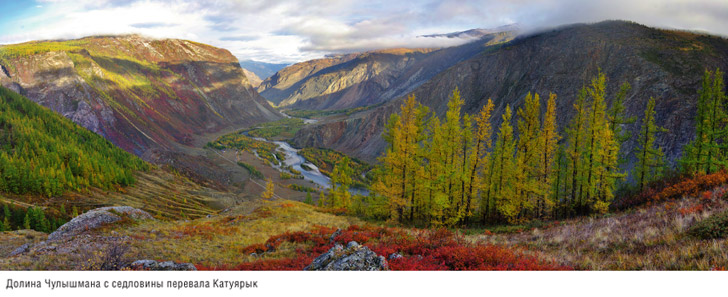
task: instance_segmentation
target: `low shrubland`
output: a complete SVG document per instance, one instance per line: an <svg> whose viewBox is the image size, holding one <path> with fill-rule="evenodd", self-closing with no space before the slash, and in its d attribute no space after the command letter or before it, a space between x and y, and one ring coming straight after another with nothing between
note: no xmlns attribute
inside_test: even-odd
<svg viewBox="0 0 728 297"><path fill-rule="evenodd" d="M708 270L725 267L728 262L728 240L725 239L728 216L728 203L725 198L726 187L722 185L706 191L694 193L699 186L684 186L690 184L696 184L696 179L688 179L669 186L646 205L621 212L595 216L570 219L542 227L515 233L495 234L489 232L479 235L469 236L472 241L498 243L542 253L559 260L563 264L586 270ZM698 178L698 184L705 185L709 183L704 178ZM684 189L682 193L673 189Z"/></svg>
<svg viewBox="0 0 728 297"><path fill-rule="evenodd" d="M308 231L288 232L270 237L266 242L245 247L241 252L255 255L253 260L233 265L212 266L198 265L198 269L225 270L301 270L313 261L316 256L327 251L335 244L344 244L353 241L366 245L374 252L389 258L389 268L393 270L567 270L571 268L514 250L491 244L470 244L460 235L446 229L432 230L410 230L373 226L363 226L353 225L337 232L335 228L318 226Z"/></svg>

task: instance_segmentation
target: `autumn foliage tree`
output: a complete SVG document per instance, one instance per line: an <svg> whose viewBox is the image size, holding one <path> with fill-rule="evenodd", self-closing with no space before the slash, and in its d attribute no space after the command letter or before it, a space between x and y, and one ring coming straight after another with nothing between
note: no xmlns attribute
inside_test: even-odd
<svg viewBox="0 0 728 297"><path fill-rule="evenodd" d="M712 173L725 168L728 163L726 159L728 147L726 145L728 129L726 125L727 121L725 106L726 95L724 90L723 73L718 69L714 72L705 70L701 88L698 93L698 98L695 122L695 135L693 140L684 148L681 163L683 171L692 174L699 175Z"/></svg>
<svg viewBox="0 0 728 297"><path fill-rule="evenodd" d="M106 190L115 190L120 187L132 185L135 181L135 171L145 171L150 169L149 164L117 147L102 137L75 124L62 116L55 113L4 87L0 87L0 192L19 194L31 194L49 197L59 196L69 191L83 192L91 188L100 188Z"/></svg>
<svg viewBox="0 0 728 297"><path fill-rule="evenodd" d="M468 224L472 222L491 223L517 223L531 220L606 212L614 198L617 182L625 179L626 175L620 168L624 158L620 147L629 137L623 128L635 121L626 116L624 103L631 86L625 82L611 100L607 93L606 76L601 72L579 91L573 103L574 112L562 140L557 123L557 96L551 93L545 101L536 93L528 93L515 110L509 104L503 107L498 130L492 130L495 103L490 99L477 114L471 115L462 112L464 101L458 89L453 90L447 105L448 109L442 117L433 116L410 95L401 106L400 113L392 115L385 127L383 137L389 145L386 152L381 158L370 198L362 199L372 205L382 205L374 201L385 201L389 211L389 218L396 222L434 226L450 226ZM641 151L648 156L642 164L650 169L640 181L660 176L656 169L663 158L655 146L654 135L661 131L654 123L654 99L645 114Z"/></svg>
<svg viewBox="0 0 728 297"><path fill-rule="evenodd" d="M352 170L349 166L349 159L344 156L336 165L331 175L331 186L329 196L329 200L326 206L330 208L348 208L350 204L351 196L349 189L352 182Z"/></svg>
<svg viewBox="0 0 728 297"><path fill-rule="evenodd" d="M536 206L537 211L536 216L540 218L546 216L546 213L553 208L557 201L552 193L558 169L556 161L557 153L559 147L558 143L561 138L558 132L556 121L556 95L552 93L549 97L540 133L538 159L539 164L537 172L537 188L541 190L537 197Z"/></svg>
<svg viewBox="0 0 728 297"><path fill-rule="evenodd" d="M655 118L656 114L655 107L655 99L651 97L648 102L640 131L638 142L638 146L636 150L636 155L638 160L633 175L641 192L648 184L661 176L663 165L663 154L662 149L655 144L655 140L656 134L665 130L655 124Z"/></svg>
<svg viewBox="0 0 728 297"><path fill-rule="evenodd" d="M392 218L398 221L413 220L414 210L409 208L415 207L416 194L421 189L417 183L416 175L420 169L418 160L422 158L422 151L419 143L424 139L423 126L424 118L428 112L427 108L417 103L414 96L409 96L402 105L400 115L393 114L388 123L384 138L388 141L389 146L384 156L380 159L382 166L380 178L374 183L373 188L376 193L385 197L389 202L389 206Z"/></svg>
<svg viewBox="0 0 728 297"><path fill-rule="evenodd" d="M267 178L266 180L265 189L261 196L264 200L271 200L274 198L275 194L275 187L274 183L271 178Z"/></svg>

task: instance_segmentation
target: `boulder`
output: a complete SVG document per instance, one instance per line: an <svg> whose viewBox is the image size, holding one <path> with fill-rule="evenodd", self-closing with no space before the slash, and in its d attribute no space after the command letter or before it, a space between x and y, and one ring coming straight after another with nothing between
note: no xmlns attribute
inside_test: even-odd
<svg viewBox="0 0 728 297"><path fill-rule="evenodd" d="M378 255L365 246L360 245L353 241L348 243L346 248L339 244L337 244L328 251L318 257L308 266L303 269L305 270L345 271L371 271L388 270L388 263L384 257Z"/></svg>
<svg viewBox="0 0 728 297"><path fill-rule="evenodd" d="M176 263L172 261L166 261L162 262L153 260L138 260L125 267L132 270L141 270L164 271L195 271L197 270L195 266L189 263Z"/></svg>
<svg viewBox="0 0 728 297"><path fill-rule="evenodd" d="M95 229L107 224L113 223L122 220L122 216L126 216L134 220L143 220L152 219L152 216L147 212L127 206L119 206L115 207L105 207L92 210L78 216L60 227L54 232L49 235L47 241L53 241L68 237L77 235L85 231Z"/></svg>
<svg viewBox="0 0 728 297"><path fill-rule="evenodd" d="M393 254L389 255L388 260L398 259L404 257L401 254L397 253L391 253Z"/></svg>

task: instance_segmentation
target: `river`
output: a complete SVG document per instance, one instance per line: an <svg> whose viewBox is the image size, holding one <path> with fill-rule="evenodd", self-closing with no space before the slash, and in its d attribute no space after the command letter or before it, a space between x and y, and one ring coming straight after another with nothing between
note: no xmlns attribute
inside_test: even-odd
<svg viewBox="0 0 728 297"><path fill-rule="evenodd" d="M289 143L282 141L271 141L263 138L250 136L246 131L244 134L256 140L272 143L278 146L278 151L282 151L285 156L285 160L278 160L282 164L272 164L273 167L280 171L290 173L293 175L287 168L289 167L300 172L304 179L312 182L318 186L325 189L330 188L331 180L330 178L321 173L318 167L310 162L306 161L304 157L298 154L299 150L292 147ZM365 189L352 188L348 191L353 194L358 194L366 196L369 195L369 191ZM303 119L305 124L315 123L318 120ZM302 165L308 166L309 170L304 169ZM287 114L286 116L290 118Z"/></svg>

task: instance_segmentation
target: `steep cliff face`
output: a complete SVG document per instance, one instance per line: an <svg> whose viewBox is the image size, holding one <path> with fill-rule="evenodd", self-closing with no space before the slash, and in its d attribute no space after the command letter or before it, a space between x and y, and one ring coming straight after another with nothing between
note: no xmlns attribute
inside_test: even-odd
<svg viewBox="0 0 728 297"><path fill-rule="evenodd" d="M141 156L149 149L171 149L176 143L189 144L195 135L214 132L230 127L277 119L281 117L255 90L246 78L235 57L226 50L189 41L167 39L163 40L151 39L135 35L91 37L68 41L52 41L34 42L0 47L0 84L7 87L105 137L121 148Z"/></svg>
<svg viewBox="0 0 728 297"><path fill-rule="evenodd" d="M607 75L609 103L622 82L629 82L633 87L626 100L627 114L641 119L649 97L655 97L657 101L657 123L670 131L658 136L658 144L664 147L668 160L674 160L681 155L682 146L693 137L693 122L697 93L704 69L728 68L728 40L719 37L675 31L661 30L625 22L604 22L590 25L574 25L518 38L502 46L487 48L480 55L462 62L444 71L422 85L413 92L419 101L428 106L439 115L443 115L452 90L458 86L465 101L464 112L475 113L491 97L495 104L494 128L500 124L500 116L507 105L518 109L523 103L523 99L528 92L539 92L543 101L550 91L557 94L558 124L561 131L571 120L577 91L601 70ZM385 148L381 135L383 122L360 130L357 120L386 119L392 112L397 111L401 102L400 98L381 107L355 115L348 119L322 121L319 125L303 128L296 137L297 143L331 148L350 153L361 158L371 160ZM624 151L631 152L636 145L633 138L622 146ZM640 124L639 119L635 124L626 126L628 133L635 135ZM349 140L328 135L348 135Z"/></svg>
<svg viewBox="0 0 728 297"><path fill-rule="evenodd" d="M256 75L256 74L251 71L247 69L244 68L242 69L244 74L248 80L252 87L256 88L262 83L262 79Z"/></svg>
<svg viewBox="0 0 728 297"><path fill-rule="evenodd" d="M472 57L489 45L504 42L513 37L513 32L484 33L481 40L461 46L442 49L389 49L316 60L295 64L284 69L265 81L258 89L264 97L280 106L301 109L340 109L363 106L381 103L407 94L438 73L459 62Z"/></svg>
<svg viewBox="0 0 728 297"><path fill-rule="evenodd" d="M265 79L257 89L264 97L275 104L279 104L294 93L297 84L306 78L330 67L338 65L354 59L357 55L351 54L312 60L291 65L280 70L270 77Z"/></svg>
<svg viewBox="0 0 728 297"><path fill-rule="evenodd" d="M297 132L291 142L295 147L318 147L335 149L371 163L376 162L376 158L385 150L386 144L381 137L382 129L393 112L399 112L399 104L386 104L378 108L346 116L339 116L327 119L312 125L307 125Z"/></svg>

